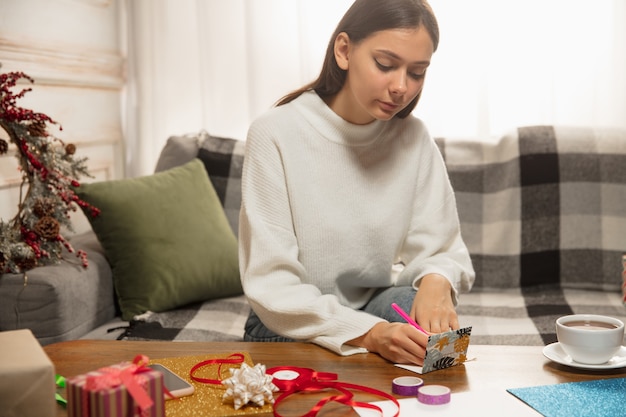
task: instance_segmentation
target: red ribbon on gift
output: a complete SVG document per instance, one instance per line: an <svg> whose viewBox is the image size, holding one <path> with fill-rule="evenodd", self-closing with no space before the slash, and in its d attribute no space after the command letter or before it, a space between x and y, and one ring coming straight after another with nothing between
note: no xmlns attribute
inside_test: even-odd
<svg viewBox="0 0 626 417"><path fill-rule="evenodd" d="M148 357L144 355L138 355L134 358L133 363L123 368L105 367L98 370L99 375L91 375L87 376L83 392L83 416L89 415L87 398L88 392L110 389L123 385L127 390L137 404L143 415L154 403L152 399L146 391L145 386L146 380L141 374L145 372L149 372L153 370L147 366L148 362Z"/></svg>
<svg viewBox="0 0 626 417"><path fill-rule="evenodd" d="M396 405L398 410L394 416L395 417L399 416L400 407L397 399L388 393L365 386L337 381L338 375L334 373L318 372L313 369L285 366L270 368L266 373L274 376L272 381L282 393L275 401L274 406L274 417L282 417L277 410L279 404L287 397L298 392L322 391L330 388L339 391L339 395L332 395L322 399L305 414L301 417L315 417L320 409L326 404L332 401L337 402L353 407L362 407L376 410L382 414L381 408L372 404L353 400L355 394L350 390L355 390L383 397L391 401ZM286 371L297 374L297 377L290 379L276 379L275 374L280 371Z"/></svg>
<svg viewBox="0 0 626 417"><path fill-rule="evenodd" d="M242 364L244 361L244 355L240 353L235 353L230 355L226 358L218 358L205 360L198 363L191 368L190 373L190 378L197 382L209 384L216 384L218 385L222 383L221 368L223 364ZM219 364L218 371L218 379L201 378L194 375L197 370L205 366L213 364Z"/></svg>

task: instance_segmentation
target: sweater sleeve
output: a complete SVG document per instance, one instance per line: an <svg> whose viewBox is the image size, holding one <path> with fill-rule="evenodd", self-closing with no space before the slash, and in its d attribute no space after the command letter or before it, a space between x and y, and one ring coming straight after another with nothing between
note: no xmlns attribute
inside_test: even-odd
<svg viewBox="0 0 626 417"><path fill-rule="evenodd" d="M334 294L323 294L316 286L305 283L306 270L298 259L299 250L291 215L288 189L280 146L272 138L269 128L263 128L263 123L253 123L248 134L242 178L242 204L240 213L239 244L240 269L243 288L252 308L267 328L280 335L294 339L313 342L339 354L346 355L365 352L365 349L349 345L345 342L364 334L377 323L384 320L364 312L341 305Z"/></svg>
<svg viewBox="0 0 626 417"><path fill-rule="evenodd" d="M447 172L444 161L435 143L429 138L428 152L424 152L419 167L417 186L414 198L414 206L411 224L400 255L405 267L399 276L399 285L411 285L417 289L421 278L427 274L436 273L444 276L450 281L453 291L453 303L458 304L459 293L469 292L475 279L475 275L468 250L462 238L455 196Z"/></svg>

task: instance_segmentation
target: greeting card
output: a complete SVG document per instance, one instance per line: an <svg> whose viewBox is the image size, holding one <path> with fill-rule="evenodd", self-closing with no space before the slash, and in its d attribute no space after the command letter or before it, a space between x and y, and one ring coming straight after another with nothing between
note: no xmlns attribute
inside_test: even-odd
<svg viewBox="0 0 626 417"><path fill-rule="evenodd" d="M423 366L396 364L396 366L421 374L427 373L433 371L446 368L460 364L466 361L472 327L470 326L464 328L431 335L429 337Z"/></svg>

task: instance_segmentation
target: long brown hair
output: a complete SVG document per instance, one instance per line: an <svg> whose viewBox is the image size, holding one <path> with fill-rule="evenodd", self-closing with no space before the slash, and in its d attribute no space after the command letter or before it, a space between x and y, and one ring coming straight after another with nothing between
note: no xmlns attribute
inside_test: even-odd
<svg viewBox="0 0 626 417"><path fill-rule="evenodd" d="M334 44L337 37L340 33L345 32L353 43L358 43L374 33L382 30L416 28L423 26L429 34L436 52L439 41L439 30L436 18L430 6L426 0L356 0L342 18L330 39L320 74L316 80L282 97L275 105L279 106L288 103L307 91L314 90L321 97L329 97L338 93L344 85L347 72L339 67L334 57ZM395 117L405 118L413 111L420 97L421 93L401 111Z"/></svg>

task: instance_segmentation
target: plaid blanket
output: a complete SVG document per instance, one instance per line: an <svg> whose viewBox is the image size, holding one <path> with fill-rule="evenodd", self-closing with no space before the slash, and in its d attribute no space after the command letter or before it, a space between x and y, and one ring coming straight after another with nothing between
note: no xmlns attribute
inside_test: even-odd
<svg viewBox="0 0 626 417"><path fill-rule="evenodd" d="M467 294L463 294L457 309L461 326L472 326L471 344L523 345L545 345L556 341L555 324L556 317L574 313L589 313L609 315L626 321L626 310L622 304L620 294L615 292L563 289L556 287L534 287L524 290L518 288L495 291L473 291ZM241 296L195 304L167 312L157 313L147 313L130 322L125 330L118 338L122 340L224 341L242 341L244 323L250 311L244 296Z"/></svg>
<svg viewBox="0 0 626 417"><path fill-rule="evenodd" d="M515 345L545 345L556 342L555 321L558 317L569 314L599 314L613 316L626 322L626 309L623 305L619 291L599 291L572 289L565 289L558 286L535 286L531 287L483 291L479 288L461 296L457 310L461 326L472 326L471 343L476 344Z"/></svg>
<svg viewBox="0 0 626 417"><path fill-rule="evenodd" d="M135 317L118 337L119 340L162 340L185 341L241 341L243 337L243 329L250 310L244 295L197 303L178 308L174 310L158 313L150 312Z"/></svg>
<svg viewBox="0 0 626 417"><path fill-rule="evenodd" d="M493 142L438 139L456 195L463 236L471 254L477 277L475 287L499 289L555 284L568 288L614 291L620 288L621 256L626 249L626 133L622 131L537 126L521 128Z"/></svg>
<svg viewBox="0 0 626 417"><path fill-rule="evenodd" d="M626 132L616 130L537 126L520 128L492 142L441 138L435 139L445 160L456 195L463 236L470 252L477 276L472 292L461 295L458 311L461 326L472 326L472 344L544 345L556 341L554 322L558 316L574 313L608 314L626 321L626 310L622 303L622 255L626 250ZM249 308L243 295L228 299L214 300L163 313L148 313L133 320L120 339L203 340L241 340ZM170 138L156 170L181 164L196 156L203 160L233 228L237 229L243 147L241 142L201 134Z"/></svg>

